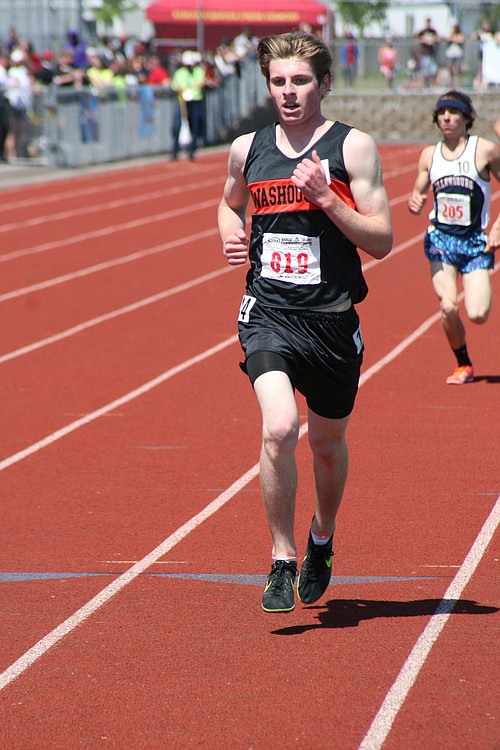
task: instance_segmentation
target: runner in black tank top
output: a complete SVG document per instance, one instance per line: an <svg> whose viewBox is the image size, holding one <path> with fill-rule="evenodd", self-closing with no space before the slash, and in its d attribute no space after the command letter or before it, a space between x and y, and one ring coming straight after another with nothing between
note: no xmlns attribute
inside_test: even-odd
<svg viewBox="0 0 500 750"><path fill-rule="evenodd" d="M315 509L297 588L299 600L312 604L326 591L331 574L333 532L347 474L347 450L345 434L357 391L363 346L355 304L367 294L356 247L361 248L377 259L387 255L392 241L390 214L376 146L368 135L343 124L330 122L321 114L321 100L329 92L331 56L326 44L307 33L299 32L262 38L257 53L278 117L279 123L236 139L231 146L226 184L218 213L219 229L227 262L233 265L251 264L238 318L239 334L245 357L242 367L250 377L262 414L261 489L272 538L272 565L261 603L266 612L289 612L295 607L294 586L297 570L297 552L294 535L294 512L297 481L294 453L299 434L299 417L294 389L303 393L307 401L309 443L313 452L316 487ZM251 239L246 235L246 209L250 195L253 203Z"/></svg>
<svg viewBox="0 0 500 750"><path fill-rule="evenodd" d="M294 169L306 157L311 158L313 147L299 157L288 157L276 147L276 125L272 124L256 133L249 151L244 170L244 175L253 201L252 226L250 252L251 268L247 276L247 292L256 296L265 306L284 307L320 307L339 303L351 298L354 304L366 297L367 288L361 272L361 264L356 248L317 205L307 200L291 180ZM336 121L313 145L328 172L331 188L349 205L354 207L342 151L344 140L351 127ZM298 259L290 253L287 243L293 246L292 235L308 238L309 242ZM310 246L317 237L317 254ZM264 254L264 277L262 273L263 250ZM270 258L265 253L269 247Z"/></svg>

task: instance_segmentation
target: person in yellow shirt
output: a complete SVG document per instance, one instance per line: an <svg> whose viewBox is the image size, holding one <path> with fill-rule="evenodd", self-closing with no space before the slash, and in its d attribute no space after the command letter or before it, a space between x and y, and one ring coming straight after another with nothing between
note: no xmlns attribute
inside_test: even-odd
<svg viewBox="0 0 500 750"><path fill-rule="evenodd" d="M90 65L86 72L87 77L91 86L98 90L109 89L113 87L113 82L114 74L111 68L107 67L98 55L94 54L89 56Z"/></svg>
<svg viewBox="0 0 500 750"><path fill-rule="evenodd" d="M191 136L187 148L189 159L194 159L199 138L203 136L205 119L204 114L204 90L206 83L206 77L204 69L201 64L201 55L197 52L187 50L182 54L180 67L174 73L171 83L171 89L178 94L179 106L174 116L172 127L173 144L172 151L172 158L177 160L180 147L180 134L183 120L188 122Z"/></svg>

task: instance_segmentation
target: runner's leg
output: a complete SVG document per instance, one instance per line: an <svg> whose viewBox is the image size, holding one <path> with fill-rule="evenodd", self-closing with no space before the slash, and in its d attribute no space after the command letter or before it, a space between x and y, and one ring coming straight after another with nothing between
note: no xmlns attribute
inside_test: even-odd
<svg viewBox="0 0 500 750"><path fill-rule="evenodd" d="M298 441L299 421L294 392L289 378L284 372L272 371L260 375L253 385L262 413L262 444L260 462L260 478L263 499L273 542L272 557L284 559L297 557L294 535L295 498L297 485L297 473L294 452Z"/></svg>
<svg viewBox="0 0 500 750"><path fill-rule="evenodd" d="M330 537L335 528L335 520L342 498L348 471L348 453L345 434L349 420L349 416L342 419L328 419L320 416L309 410L308 417L308 430L309 442L313 453L316 490L316 502L315 517L312 524L312 531L319 536Z"/></svg>
<svg viewBox="0 0 500 750"><path fill-rule="evenodd" d="M432 282L435 293L439 300L440 304L443 329L450 345L453 350L459 349L465 345L465 330L459 314L458 293L457 287L458 275L458 271L455 266L432 260L430 263Z"/></svg>
<svg viewBox="0 0 500 750"><path fill-rule="evenodd" d="M488 318L491 306L492 294L490 275L488 269L477 269L463 275L463 282L465 297L465 306L469 320L477 324L484 324Z"/></svg>

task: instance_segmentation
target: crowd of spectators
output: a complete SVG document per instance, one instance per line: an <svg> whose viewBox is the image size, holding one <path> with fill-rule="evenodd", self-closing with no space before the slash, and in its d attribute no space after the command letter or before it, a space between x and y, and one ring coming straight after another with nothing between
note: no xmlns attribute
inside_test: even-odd
<svg viewBox="0 0 500 750"><path fill-rule="evenodd" d="M226 76L239 75L242 63L249 58L255 59L258 40L249 28L244 28L232 39L223 39L214 51L201 54L192 50L155 48L152 41L102 36L92 45L85 44L76 30L69 30L65 42L60 49L36 50L30 42L21 38L13 27L0 48L0 162L31 157L30 124L34 102L44 87L86 89L98 94L104 91L133 91L134 87L147 85L173 92L177 95L179 107L172 124L175 157L178 151L182 124L188 123L192 132L190 144L185 146L192 157L198 140L203 132L202 107L198 104L206 88L217 87ZM415 36L408 60L403 66L399 61L400 52L391 36L387 36L378 50L379 70L390 90L396 90L397 82L405 88L462 87L466 38L459 25L455 24L447 36L441 36L433 26L431 18L427 18L423 27ZM353 33L347 30L339 49L339 68L346 87L354 87L358 75L359 45ZM500 43L500 32L495 33L486 19L472 36L478 47L477 68L473 83L475 88L483 88L482 65L482 48L490 39ZM191 57L191 65L184 65L183 56L187 52ZM188 68L188 76L177 71ZM185 97L180 80L188 91Z"/></svg>
<svg viewBox="0 0 500 750"><path fill-rule="evenodd" d="M416 88L431 88L436 87L460 89L464 86L463 76L468 64L465 56L467 37L459 23L454 23L447 35L439 35L430 17L425 19L424 27L415 35L415 44L407 65L407 85ZM483 20L479 29L475 31L468 38L477 45L478 54L476 60L472 63L473 69L467 69L472 73L471 84L473 88L478 89L486 87L483 76L483 49L486 42L493 41L497 44L500 40L500 31L495 33L492 29L490 21Z"/></svg>
<svg viewBox="0 0 500 750"><path fill-rule="evenodd" d="M470 73L470 81L465 84L477 89L485 88L488 84L484 79L483 49L486 43L494 42L496 47L500 47L500 29L495 32L489 20L483 20L479 28L468 36L463 31L459 23L452 24L449 33L445 35L438 32L429 16L423 25L411 39L400 39L396 45L392 35L388 34L377 51L379 71L384 78L389 90L395 90L398 84L405 88L425 89L440 88L448 88L461 89L464 84L464 72ZM346 88L353 88L359 73L360 47L352 31L346 30L342 41L339 40L339 55L340 71ZM466 44L468 40L474 43L478 51L476 60L466 59Z"/></svg>
<svg viewBox="0 0 500 750"><path fill-rule="evenodd" d="M12 28L0 52L0 161L31 157L29 137L30 120L34 99L46 86L80 89L87 86L95 92L132 89L137 86L148 85L175 91L179 100L179 112L189 117L190 123L197 133L193 140L201 136L203 124L197 107L184 100L182 85L171 86L178 70L185 67L186 51L192 56L190 68L200 90L191 100L199 102L205 88L219 86L225 76L239 74L241 65L247 57L255 57L258 40L247 27L232 39L224 39L214 52L201 54L179 48L164 53L149 41L103 36L92 46L86 45L75 30L69 30L65 43L60 50L46 49L38 52L29 41L20 38L16 29ZM178 122L173 122L174 138ZM194 155L195 143L189 154Z"/></svg>

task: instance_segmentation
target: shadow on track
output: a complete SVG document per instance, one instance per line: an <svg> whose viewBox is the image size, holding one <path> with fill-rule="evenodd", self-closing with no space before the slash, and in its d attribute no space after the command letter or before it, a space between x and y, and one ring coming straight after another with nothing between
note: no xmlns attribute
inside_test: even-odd
<svg viewBox="0 0 500 750"><path fill-rule="evenodd" d="M342 628L357 627L362 621L381 618L398 618L428 616L434 615L438 609L440 613L449 612L453 615L485 615L499 612L499 607L485 606L469 600L451 600L429 599L406 601L393 601L358 599L338 599L326 602L324 606L310 606L305 608L305 612L318 611L317 617L318 623L310 624L299 624L271 631L274 635L297 635L314 629L333 628L338 629Z"/></svg>

